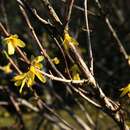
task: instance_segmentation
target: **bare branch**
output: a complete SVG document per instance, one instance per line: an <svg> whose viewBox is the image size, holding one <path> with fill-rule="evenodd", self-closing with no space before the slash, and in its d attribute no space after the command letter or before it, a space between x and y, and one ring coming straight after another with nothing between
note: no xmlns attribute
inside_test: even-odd
<svg viewBox="0 0 130 130"><path fill-rule="evenodd" d="M72 80L60 78L47 73L38 69L36 70L38 71L45 76L51 79L52 80L53 80L65 83L79 84L84 84L88 82L89 81L84 79L80 80Z"/></svg>
<svg viewBox="0 0 130 130"><path fill-rule="evenodd" d="M93 57L91 43L90 34L88 20L88 15L87 12L88 8L87 4L88 6L87 0L84 0L85 16L86 25L87 33L87 38L89 53L90 67L90 71L92 74L93 75L94 75L93 68Z"/></svg>

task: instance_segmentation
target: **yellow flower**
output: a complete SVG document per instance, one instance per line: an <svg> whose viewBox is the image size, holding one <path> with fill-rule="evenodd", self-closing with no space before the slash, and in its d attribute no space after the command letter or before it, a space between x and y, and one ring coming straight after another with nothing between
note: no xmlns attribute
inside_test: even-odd
<svg viewBox="0 0 130 130"><path fill-rule="evenodd" d="M34 83L35 74L30 71L26 72L28 73L23 73L18 75L13 78L13 81L15 81L15 86L20 86L21 85L20 89L20 93L21 93L23 88L26 82L26 85L29 87L31 87Z"/></svg>
<svg viewBox="0 0 130 130"><path fill-rule="evenodd" d="M70 70L72 74L72 79L75 80L80 80L80 76L79 73L80 71L77 65L75 63L71 68Z"/></svg>
<svg viewBox="0 0 130 130"><path fill-rule="evenodd" d="M15 51L16 47L21 47L21 48L25 47L25 43L17 37L19 36L17 35L12 35L8 37L3 40L3 43L7 44L8 52L9 55L13 55Z"/></svg>
<svg viewBox="0 0 130 130"><path fill-rule="evenodd" d="M71 42L73 45L77 46L78 44L78 42L72 37L67 33L69 32L65 32L64 37L64 43L63 41L65 49L68 49L69 48L69 44L67 43Z"/></svg>
<svg viewBox="0 0 130 130"><path fill-rule="evenodd" d="M34 74L35 74L38 79L42 82L45 83L46 81L45 77L39 72L36 70L39 69L39 70L42 69L43 66L42 65L40 62L41 62L45 59L44 58L43 56L37 56L31 63L31 65L29 71L30 71Z"/></svg>
<svg viewBox="0 0 130 130"><path fill-rule="evenodd" d="M72 80L80 80L80 78L79 73L75 73L77 74L74 74L72 78L74 79Z"/></svg>
<svg viewBox="0 0 130 130"><path fill-rule="evenodd" d="M30 87L34 84L35 80L35 75L41 82L45 83L46 81L45 77L39 72L36 70L39 69L39 70L42 69L42 64L39 62L43 61L44 57L43 56L39 56L37 57L32 61L29 69L28 72L24 73L18 75L13 78L13 81L15 81L15 85L18 86L22 85L21 86L20 91L21 94L23 88L25 84L29 87Z"/></svg>
<svg viewBox="0 0 130 130"><path fill-rule="evenodd" d="M38 56L32 60L31 65L32 66L36 67L37 69L41 69L43 67L41 63L39 62L41 62L45 59L44 58L43 56Z"/></svg>
<svg viewBox="0 0 130 130"><path fill-rule="evenodd" d="M58 64L60 63L60 60L56 57L52 59L52 62L57 65Z"/></svg>
<svg viewBox="0 0 130 130"><path fill-rule="evenodd" d="M120 89L121 92L122 90L121 96L120 94L121 97L127 94L130 98L130 83L125 87Z"/></svg>
<svg viewBox="0 0 130 130"><path fill-rule="evenodd" d="M10 68L11 64L9 62L8 64L4 66L0 66L0 71L1 69L4 73L8 74L12 72L12 69Z"/></svg>

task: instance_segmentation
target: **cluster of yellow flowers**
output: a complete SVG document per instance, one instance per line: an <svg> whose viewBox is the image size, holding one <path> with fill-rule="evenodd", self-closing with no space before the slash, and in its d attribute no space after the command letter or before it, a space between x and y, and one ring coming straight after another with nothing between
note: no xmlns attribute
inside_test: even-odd
<svg viewBox="0 0 130 130"><path fill-rule="evenodd" d="M43 61L44 57L42 56L38 56L32 60L29 68L27 72L19 74L19 75L14 76L14 78L12 79L15 83L16 86L21 86L20 89L20 93L21 93L23 88L25 85L25 84L29 87L31 87L35 82L35 77L37 77L41 82L45 83L46 81L45 77L39 72L38 73L37 69L41 70L43 67L41 63ZM23 48L25 47L25 43L17 37L19 36L17 35L10 35L10 36L4 39L3 42L6 46L7 44L7 51L9 55L13 55L15 53L15 49L18 47ZM0 66L0 70L4 71L7 74L12 72L11 68L10 67L10 63L4 66Z"/></svg>
<svg viewBox="0 0 130 130"><path fill-rule="evenodd" d="M39 72L36 70L39 69L39 70L42 69L42 64L39 62L42 62L44 58L43 56L37 56L31 63L29 70L25 73L20 74L14 77L13 80L14 82L15 80L15 85L18 86L22 85L21 86L20 91L21 94L23 88L25 84L29 87L30 87L34 84L35 80L35 76L36 77L43 83L47 82L46 81L45 77Z"/></svg>
<svg viewBox="0 0 130 130"><path fill-rule="evenodd" d="M44 57L42 56L38 56L32 60L27 72L21 73L19 75L13 76L15 77L11 80L14 81L16 86L21 86L20 89L20 93L21 93L24 86L27 85L27 87L31 87L35 82L35 77L36 77L43 83L47 82L46 81L46 78L37 70L39 69L40 71L43 67L41 63L43 61ZM20 47L20 48L24 48L25 47L25 43L17 37L19 36L15 34L16 35L11 35L3 40L3 42L6 46L7 44L7 51L9 55L13 55L14 54L16 49ZM66 31L64 35L64 43L63 41L65 49L69 49L69 44L67 43L71 42L74 45L78 45L78 43L74 38L69 35L67 31ZM80 77L78 71L77 73L77 68L75 65L71 68L73 79L76 80L80 80ZM8 74L9 73L13 72L12 71L10 67L10 63L5 66L0 66L0 70L1 70ZM60 62L58 58L56 56L53 60L52 58L52 62L57 65Z"/></svg>

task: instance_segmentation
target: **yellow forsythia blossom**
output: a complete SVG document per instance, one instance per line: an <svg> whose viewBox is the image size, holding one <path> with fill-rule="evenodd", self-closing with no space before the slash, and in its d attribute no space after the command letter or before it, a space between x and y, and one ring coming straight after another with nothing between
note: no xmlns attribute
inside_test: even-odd
<svg viewBox="0 0 130 130"><path fill-rule="evenodd" d="M80 76L79 73L80 71L77 65L75 63L71 68L70 70L72 75L72 79L75 80L80 80Z"/></svg>
<svg viewBox="0 0 130 130"><path fill-rule="evenodd" d="M60 63L60 60L56 57L52 59L52 62L57 65L58 64Z"/></svg>
<svg viewBox="0 0 130 130"><path fill-rule="evenodd" d="M70 42L74 45L78 45L78 43L74 38L70 36L68 32L65 32L64 37L64 43L63 41L65 49L68 49L69 48L69 44L68 43Z"/></svg>
<svg viewBox="0 0 130 130"><path fill-rule="evenodd" d="M127 94L130 98L130 82L127 86L119 90L122 91L121 96L120 94L121 97Z"/></svg>
<svg viewBox="0 0 130 130"><path fill-rule="evenodd" d="M0 71L1 69L4 73L8 74L12 72L12 69L10 68L11 64L9 62L8 64L4 66L0 66Z"/></svg>
<svg viewBox="0 0 130 130"><path fill-rule="evenodd" d="M75 73L77 74L74 74L72 78L74 79L72 80L80 80L80 76L79 73Z"/></svg>
<svg viewBox="0 0 130 130"><path fill-rule="evenodd" d="M8 52L9 55L13 55L15 51L16 47L21 47L21 48L25 47L25 43L17 37L19 36L17 35L10 35L10 36L4 39L3 42L3 43L7 44Z"/></svg>
<svg viewBox="0 0 130 130"><path fill-rule="evenodd" d="M43 61L44 57L43 59L43 56L37 56L31 63L30 67L28 71L29 72L23 73L18 75L13 78L13 81L15 81L15 85L18 86L22 85L21 86L20 91L21 94L23 88L25 85L25 84L29 87L30 87L34 84L35 80L35 75L41 82L45 83L46 81L45 77L39 72L36 70L39 69L39 70L42 69L42 64L39 62Z"/></svg>

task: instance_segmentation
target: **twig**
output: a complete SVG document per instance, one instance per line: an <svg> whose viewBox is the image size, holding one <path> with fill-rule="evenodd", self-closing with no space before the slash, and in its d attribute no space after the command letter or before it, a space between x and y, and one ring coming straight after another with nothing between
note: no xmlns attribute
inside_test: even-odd
<svg viewBox="0 0 130 130"><path fill-rule="evenodd" d="M37 100L38 98L38 105L41 110L44 108L46 108L46 110L47 110L51 113L60 121L69 128L73 130L77 130L74 128L67 122L55 112L53 112L55 111L51 108L42 100L40 98L35 91L34 95L36 98Z"/></svg>
<svg viewBox="0 0 130 130"><path fill-rule="evenodd" d="M8 23L8 19L5 7L5 1L3 0L1 0L1 9L3 13L4 19L4 21L6 25L7 32L10 32L9 24Z"/></svg>
<svg viewBox="0 0 130 130"><path fill-rule="evenodd" d="M61 122L59 122L59 120L54 116L50 115L47 113L43 114L43 116L48 120L55 125L56 124L60 129L61 130L72 130L69 128ZM35 129L38 130L40 129Z"/></svg>
<svg viewBox="0 0 130 130"><path fill-rule="evenodd" d="M90 67L90 71L92 75L94 75L93 68L93 57L91 43L90 34L88 22L88 15L87 12L88 8L87 4L88 6L87 0L84 0L85 16L86 25L87 33L87 38L89 53Z"/></svg>
<svg viewBox="0 0 130 130"><path fill-rule="evenodd" d="M68 113L71 118L74 119L74 120L76 123L77 124L83 129L81 130L91 130L91 129L87 123L84 123L86 122L82 119L80 119L82 118L78 115L72 110L70 110L72 109L68 106L64 108Z"/></svg>
<svg viewBox="0 0 130 130"><path fill-rule="evenodd" d="M105 19L106 23L108 26L113 36L117 42L118 48L119 46L120 51L123 55L126 60L128 60L129 57L124 47L123 46L123 45L120 40L116 32L112 26L108 18L106 17Z"/></svg>
<svg viewBox="0 0 130 130"><path fill-rule="evenodd" d="M48 10L49 14L52 19L52 21L56 24L54 25L59 25L57 27L62 25L62 23L59 18L55 11L51 5L49 1L50 0L41 0L42 2Z"/></svg>
<svg viewBox="0 0 130 130"><path fill-rule="evenodd" d="M105 14L103 9L99 1L97 0L95 0L96 3L100 11L100 12L104 19L109 29L112 34L112 35L116 41L117 43L117 45L120 51L123 55L125 60L127 60L129 65L129 57L124 47L123 46L123 45L117 34L112 25L109 19Z"/></svg>
<svg viewBox="0 0 130 130"><path fill-rule="evenodd" d="M17 51L21 56L27 64L30 64L30 62L26 55L22 52L20 48L16 46L16 49Z"/></svg>
<svg viewBox="0 0 130 130"><path fill-rule="evenodd" d="M0 106L5 106L9 105L9 102L4 101L0 101Z"/></svg>
<svg viewBox="0 0 130 130"><path fill-rule="evenodd" d="M68 30L68 26L70 19L71 15L74 2L74 0L67 0L67 5L65 6L67 6L66 10L66 14L65 18L64 22L65 20L64 25L65 29Z"/></svg>
<svg viewBox="0 0 130 130"><path fill-rule="evenodd" d="M47 25L54 26L52 25L48 22L39 16L36 10L37 9L33 9L32 11L37 18L38 20Z"/></svg>
<svg viewBox="0 0 130 130"><path fill-rule="evenodd" d="M59 48L63 56L66 68L67 73L70 79L72 79L72 77L70 73L68 64L67 59L65 53L63 49L56 38L53 38L55 42Z"/></svg>
<svg viewBox="0 0 130 130"><path fill-rule="evenodd" d="M94 88L95 86L96 88L96 83L95 79L89 70L87 65L85 63L83 59L78 52L76 48L73 44L73 43L70 42L68 43L70 48L70 52L72 53L72 57L73 57L75 61L78 65L81 70L85 76L85 78L87 78L88 79L90 84L92 83Z"/></svg>
<svg viewBox="0 0 130 130"><path fill-rule="evenodd" d="M30 103L24 99L21 98L17 98L18 103L21 105L23 105L27 107L36 112L39 112L39 109L38 108L34 106Z"/></svg>
<svg viewBox="0 0 130 130"><path fill-rule="evenodd" d="M12 103L16 111L18 117L19 117L21 127L20 125L20 129L22 130L26 130L25 125L23 119L22 113L18 103L16 102L14 97L12 93L9 94L9 92L8 92L11 103Z"/></svg>
<svg viewBox="0 0 130 130"><path fill-rule="evenodd" d="M102 109L102 106L98 103L97 103L90 98L88 97L79 90L73 87L72 89L77 93L84 99L90 103L94 106L99 109Z"/></svg>
<svg viewBox="0 0 130 130"><path fill-rule="evenodd" d="M22 73L15 63L9 56L6 52L5 50L4 53L9 61L15 69L16 69L19 74L21 74Z"/></svg>
<svg viewBox="0 0 130 130"><path fill-rule="evenodd" d="M47 73L36 68L38 72L39 72L45 76L51 79L52 80L53 80L65 83L79 84L83 84L82 85L88 82L89 81L85 79L79 80L72 80L60 78Z"/></svg>
<svg viewBox="0 0 130 130"><path fill-rule="evenodd" d="M5 36L9 36L9 34L4 27L0 21L0 32L4 32L3 33Z"/></svg>
<svg viewBox="0 0 130 130"><path fill-rule="evenodd" d="M80 102L78 98L74 98L79 107L84 114L86 119L87 119L90 125L91 125L94 129L95 125L92 119L88 113L86 109L84 104Z"/></svg>
<svg viewBox="0 0 130 130"><path fill-rule="evenodd" d="M83 10L85 9L75 4L73 4L73 7L78 10L84 12L86 12ZM93 12L89 10L87 10L87 13L90 15L97 16L99 15L97 15ZM60 0L65 3L67 1L65 0Z"/></svg>
<svg viewBox="0 0 130 130"><path fill-rule="evenodd" d="M83 130L91 130L90 126L86 123L85 124L84 120L81 119L78 115L74 114L73 117L73 118L79 125L82 129Z"/></svg>

